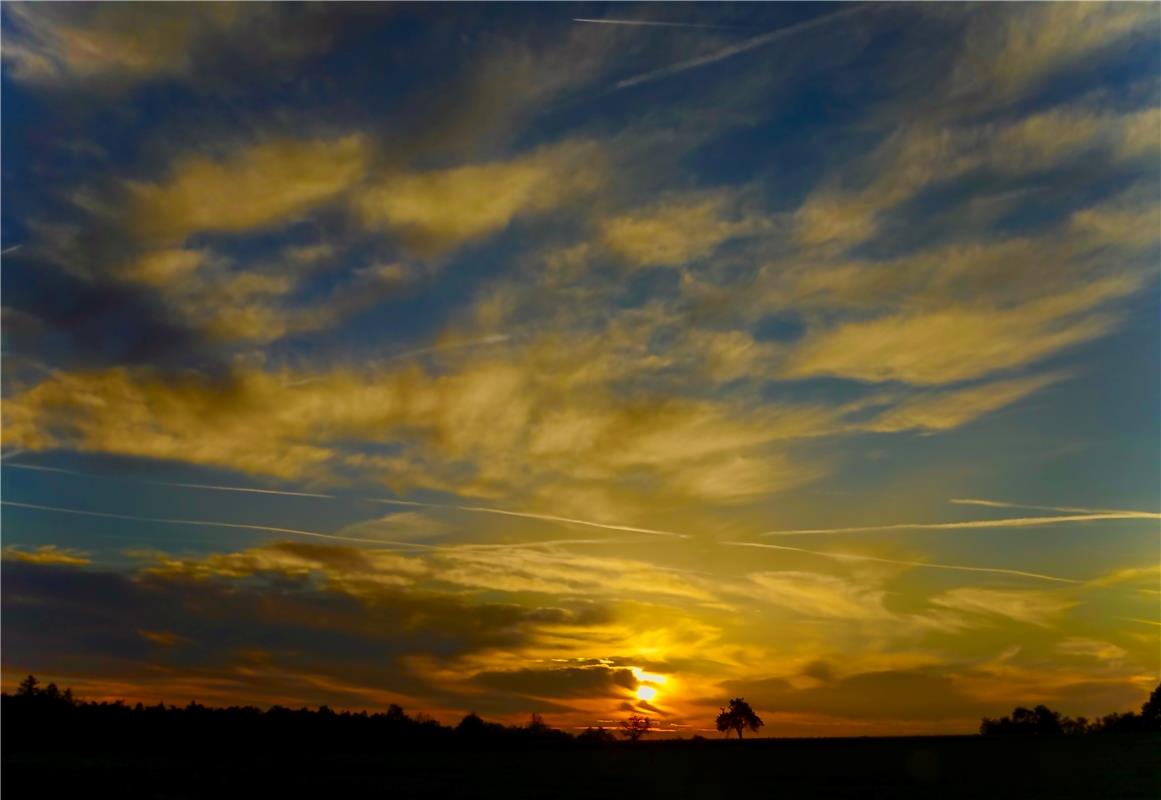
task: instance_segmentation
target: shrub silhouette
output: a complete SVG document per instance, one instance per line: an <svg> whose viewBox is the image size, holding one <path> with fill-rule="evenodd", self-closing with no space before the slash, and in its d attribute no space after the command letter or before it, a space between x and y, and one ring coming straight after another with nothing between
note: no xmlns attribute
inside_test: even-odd
<svg viewBox="0 0 1161 800"><path fill-rule="evenodd" d="M603 744L608 744L615 741L615 737L610 731L603 727L588 727L584 731L577 735L576 740L581 743L596 745Z"/></svg>
<svg viewBox="0 0 1161 800"><path fill-rule="evenodd" d="M736 732L739 739L743 738L743 730L748 729L756 733L764 724L751 707L743 698L734 698L729 700L728 708L722 708L716 720L717 730L727 734L732 730Z"/></svg>
<svg viewBox="0 0 1161 800"><path fill-rule="evenodd" d="M628 719L624 720L620 723L621 731L621 735L630 741L635 742L650 731L651 721L649 717L636 714L632 714Z"/></svg>

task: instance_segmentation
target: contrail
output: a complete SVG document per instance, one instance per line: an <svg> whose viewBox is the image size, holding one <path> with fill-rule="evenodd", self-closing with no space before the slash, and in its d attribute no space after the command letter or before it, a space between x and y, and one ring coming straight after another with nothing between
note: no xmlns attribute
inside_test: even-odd
<svg viewBox="0 0 1161 800"><path fill-rule="evenodd" d="M982 506L986 507L1023 509L1051 511L1072 514L1121 514L1150 513L1144 512L1127 511L1122 509L1102 509L1021 504L980 499L960 498L950 499L951 504Z"/></svg>
<svg viewBox="0 0 1161 800"><path fill-rule="evenodd" d="M19 250L23 247L23 244L17 244L0 250L0 256L6 255Z"/></svg>
<svg viewBox="0 0 1161 800"><path fill-rule="evenodd" d="M687 539L691 537L686 534L664 530L609 524L551 515L512 511L486 507L467 506L374 498L372 502L394 505L455 510L476 513L483 513L555 522L565 524L573 524L609 530L647 534L651 535Z"/></svg>
<svg viewBox="0 0 1161 800"><path fill-rule="evenodd" d="M335 495L320 493L299 492L289 491L215 485L145 480L145 482L157 485L184 488L190 488L208 490L264 494L284 496L307 497L329 499L335 499Z"/></svg>
<svg viewBox="0 0 1161 800"><path fill-rule="evenodd" d="M173 481L152 481L147 478L126 478L143 483L148 483L157 487L175 487L181 489L207 489L211 491L237 491L251 493L255 495L281 495L285 497L318 497L331 500L336 499L336 495L323 495L323 493L308 491L283 491L279 489L253 489L246 487L219 487L219 485L208 483L180 483ZM35 464L6 464L8 469L28 469L43 473L62 473L66 475L79 475L83 477L110 477L107 475L95 475L75 469L65 469L58 467L40 467Z"/></svg>
<svg viewBox="0 0 1161 800"><path fill-rule="evenodd" d="M424 354L449 350L502 343L511 339L511 335L497 334L468 340L458 341L416 349L399 353L386 359L384 363Z"/></svg>
<svg viewBox="0 0 1161 800"><path fill-rule="evenodd" d="M219 522L215 521L159 518L47 506L6 500L0 500L1 505L67 514L165 524L189 525L251 530L347 542L382 545L386 544L404 548L431 550L433 546L387 540L368 539L263 525Z"/></svg>
<svg viewBox="0 0 1161 800"><path fill-rule="evenodd" d="M948 530L1043 526L1061 523L1135 519L1161 519L1161 514L1149 512L1119 512L1115 513L1085 514L1064 516L1013 518L944 523L911 523L820 529L802 529L769 531L757 535L764 536L838 534L898 530Z"/></svg>
<svg viewBox="0 0 1161 800"><path fill-rule="evenodd" d="M1161 621L1153 620L1148 620L1136 618L1116 617L1118 619L1154 626L1161 626Z"/></svg>
<svg viewBox="0 0 1161 800"><path fill-rule="evenodd" d="M25 451L21 449L15 449L7 453L0 454L0 461L19 455ZM16 466L15 464L10 466Z"/></svg>
<svg viewBox="0 0 1161 800"><path fill-rule="evenodd" d="M587 526L601 529L679 538L691 538L686 534L670 531L609 524L571 518L502 509L377 498L354 498L370 502L401 506L455 510L476 513L484 513ZM336 495L319 493L297 492L267 489L161 481L145 479L125 479L134 480L153 485L209 490L329 499L337 499ZM60 468L21 464L11 464L6 467L91 477L90 473Z"/></svg>
<svg viewBox="0 0 1161 800"><path fill-rule="evenodd" d="M819 551L796 547L744 542L719 542L724 545L779 550L810 554L842 561L868 561L926 568L1009 575L1051 581L1078 584L1080 580L1012 569L963 566L920 561L901 560L870 556Z"/></svg>
<svg viewBox="0 0 1161 800"><path fill-rule="evenodd" d="M629 540L614 538L606 539L564 539L535 541L522 543L495 543L448 545L433 545L432 547L449 552L465 550L529 549L567 545L612 544L640 543L648 540Z"/></svg>
<svg viewBox="0 0 1161 800"><path fill-rule="evenodd" d="M621 80L615 84L614 91L627 88L667 77L685 71L723 60L819 26L875 8L875 4L860 4L836 12L820 16L748 39L713 53L684 61Z"/></svg>
<svg viewBox="0 0 1161 800"><path fill-rule="evenodd" d="M612 19L580 18L573 18L572 21L582 23L633 26L691 28L699 29L738 30L736 26L659 21Z"/></svg>

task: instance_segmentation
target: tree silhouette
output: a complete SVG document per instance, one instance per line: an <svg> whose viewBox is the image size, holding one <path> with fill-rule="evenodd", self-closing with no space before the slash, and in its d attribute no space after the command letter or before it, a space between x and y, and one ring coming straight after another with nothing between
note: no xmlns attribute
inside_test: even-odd
<svg viewBox="0 0 1161 800"><path fill-rule="evenodd" d="M1142 706L1140 716L1148 730L1161 730L1161 684L1159 684L1151 693L1148 699Z"/></svg>
<svg viewBox="0 0 1161 800"><path fill-rule="evenodd" d="M743 698L734 698L729 700L728 708L722 708L716 720L716 729L728 735L731 730L736 731L739 739L743 738L743 730L747 728L753 732L757 732L764 724L751 707Z"/></svg>
<svg viewBox="0 0 1161 800"><path fill-rule="evenodd" d="M623 720L620 724L621 729L620 734L632 742L635 742L650 731L651 721L649 717L633 714L627 720Z"/></svg>

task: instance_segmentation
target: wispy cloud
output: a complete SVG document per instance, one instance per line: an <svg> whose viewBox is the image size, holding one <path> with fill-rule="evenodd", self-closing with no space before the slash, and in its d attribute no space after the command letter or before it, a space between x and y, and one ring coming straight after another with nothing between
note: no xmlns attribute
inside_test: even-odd
<svg viewBox="0 0 1161 800"><path fill-rule="evenodd" d="M719 542L723 545L730 546L758 548L801 553L819 556L839 561L873 562L925 568L1006 575L1065 583L1082 583L1080 580L1027 571L1002 568L946 564L916 560L905 560L855 554L827 552L789 546L747 542Z"/></svg>
<svg viewBox="0 0 1161 800"><path fill-rule="evenodd" d="M619 90L665 78L685 71L717 62L798 34L852 15L864 13L878 7L872 4L860 4L839 11L817 17L751 38L706 55L694 58L624 79L615 84L614 91Z"/></svg>
<svg viewBox="0 0 1161 800"><path fill-rule="evenodd" d="M1043 627L1049 627L1060 616L1077 604L1072 600L1042 591L1023 590L1017 591L979 588L975 587L962 587L947 591L931 599L933 604L959 611L988 616L996 616Z"/></svg>

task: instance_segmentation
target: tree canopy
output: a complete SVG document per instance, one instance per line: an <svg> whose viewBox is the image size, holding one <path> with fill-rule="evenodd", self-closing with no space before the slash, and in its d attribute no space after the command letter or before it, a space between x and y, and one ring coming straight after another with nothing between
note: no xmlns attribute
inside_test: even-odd
<svg viewBox="0 0 1161 800"><path fill-rule="evenodd" d="M757 732L764 724L760 717L756 714L748 702L741 698L731 698L727 708L722 708L716 720L716 726L718 731L728 734L731 730L736 732L739 739L743 738L743 731L748 729L752 732Z"/></svg>

